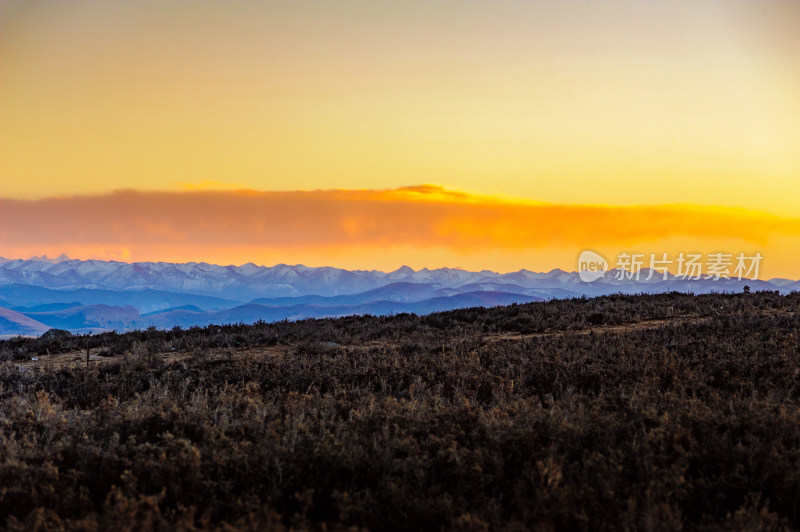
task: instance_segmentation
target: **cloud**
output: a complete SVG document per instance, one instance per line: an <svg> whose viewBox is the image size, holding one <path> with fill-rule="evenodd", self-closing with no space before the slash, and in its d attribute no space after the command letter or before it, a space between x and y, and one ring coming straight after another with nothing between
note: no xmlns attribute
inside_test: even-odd
<svg viewBox="0 0 800 532"><path fill-rule="evenodd" d="M173 183L181 190L195 191L202 190L241 190L246 188L242 183L231 183L212 180L202 180L198 182L179 182Z"/></svg>
<svg viewBox="0 0 800 532"><path fill-rule="evenodd" d="M33 247L78 255L81 249L106 250L106 255L132 257L138 260L171 260L167 257L148 256L148 249L172 250L181 257L218 257L220 248L252 249L254 256L267 249L290 256L293 250L346 253L348 249L412 249L420 251L443 250L464 254L618 246L686 237L707 242L711 249L716 241L730 238L764 247L775 237L800 236L800 220L740 209L677 205L628 207L542 204L453 191L430 184L386 190L327 190L280 192L207 190L167 192L118 191L108 195L61 197L33 200L0 199L0 255L11 257Z"/></svg>

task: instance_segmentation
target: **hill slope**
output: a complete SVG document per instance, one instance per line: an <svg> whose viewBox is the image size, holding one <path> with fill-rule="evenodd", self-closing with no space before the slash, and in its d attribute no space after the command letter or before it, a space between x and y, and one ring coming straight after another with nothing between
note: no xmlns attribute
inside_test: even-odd
<svg viewBox="0 0 800 532"><path fill-rule="evenodd" d="M166 529L577 530L598 529L778 530L799 528L800 407L798 342L800 295L759 294L615 296L452 311L424 316L355 317L176 330L0 342L0 359L15 358L14 364L0 364L0 435L6 452L0 454L0 512L6 529ZM83 366L87 345L99 359Z"/></svg>
<svg viewBox="0 0 800 532"><path fill-rule="evenodd" d="M26 335L38 336L47 331L50 327L23 314L6 308L0 307L0 337Z"/></svg>

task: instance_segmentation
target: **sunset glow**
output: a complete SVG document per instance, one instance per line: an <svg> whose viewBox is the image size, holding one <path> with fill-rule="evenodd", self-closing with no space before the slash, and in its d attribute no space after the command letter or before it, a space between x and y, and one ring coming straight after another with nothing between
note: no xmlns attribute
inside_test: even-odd
<svg viewBox="0 0 800 532"><path fill-rule="evenodd" d="M290 260L314 266L330 265L355 269L393 269L404 263L416 268L453 266L510 271L524 266L532 269L558 265L574 269L577 254L586 247L602 250L611 258L621 251L654 253L759 251L766 256L764 271L773 276L792 274L796 254L781 251L800 249L800 220L740 209L703 208L687 206L619 207L539 204L487 198L428 185L394 190L338 190L299 192L212 191L200 192L150 192L122 191L108 195L65 197L36 200L0 200L0 233L6 254L19 257L44 252L52 256L65 252L71 257L140 261L202 261L224 264L273 264Z"/></svg>
<svg viewBox="0 0 800 532"><path fill-rule="evenodd" d="M276 264L280 262L368 269L453 266L508 270L574 269L577 253L590 247L612 255L620 251L762 251L768 275L800 278L800 9L798 1L734 1L468 2L427 2L2 2L0 19L0 256L11 258L64 253L77 258Z"/></svg>

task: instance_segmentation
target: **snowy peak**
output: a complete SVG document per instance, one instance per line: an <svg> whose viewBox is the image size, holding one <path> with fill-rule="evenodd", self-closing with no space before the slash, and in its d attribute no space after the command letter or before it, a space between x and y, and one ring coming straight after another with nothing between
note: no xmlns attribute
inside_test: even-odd
<svg viewBox="0 0 800 532"><path fill-rule="evenodd" d="M473 306L486 306L585 296L652 293L675 291L699 293L718 292L742 292L747 285L751 291L776 290L785 293L800 290L800 282L777 278L774 282L755 280L688 280L651 274L649 270L640 271L638 279L618 270L609 270L603 277L592 282L582 282L578 273L555 269L543 274L524 269L504 274L486 270L474 272L456 268L423 269L415 270L407 266L388 272L281 264L270 267L248 264L223 266L204 263L124 262L92 260L59 260L39 257L34 260L12 260L0 263L0 336L18 334L38 335L51 326L80 333L137 328L184 326L340 316L359 314L387 315L403 312L426 313Z"/></svg>
<svg viewBox="0 0 800 532"><path fill-rule="evenodd" d="M36 256L30 258L29 261L47 262L55 264L72 260L65 254L63 253L55 258L48 258L46 254L38 257Z"/></svg>
<svg viewBox="0 0 800 532"><path fill-rule="evenodd" d="M69 260L65 255L52 260L44 256L28 260L11 260L0 263L0 285L23 285L62 290L95 289L123 291L159 290L227 298L244 302L258 298L297 297L309 295L328 297L361 293L396 283L428 284L439 290L461 290L464 286L489 287L493 290L532 293L546 297L564 297L610 293L620 291L635 293L646 291L685 289L697 292L712 290L736 290L737 282L702 281L690 284L670 276L665 280L660 274L647 279L649 271L640 272L640 279L629 279L614 270L607 272L604 278L592 283L582 282L577 273L556 269L542 274L524 269L514 272L502 274L486 270L474 272L456 268L424 269L415 270L405 265L391 272L360 270L354 271L331 267L280 264L270 267L249 264L223 266L204 263L124 262L92 260ZM752 289L779 289L785 292L798 289L800 283L786 279L779 279L773 284L763 281L750 281Z"/></svg>
<svg viewBox="0 0 800 532"><path fill-rule="evenodd" d="M406 265L402 266L389 274L400 275L410 275L416 272L415 271L415 270Z"/></svg>

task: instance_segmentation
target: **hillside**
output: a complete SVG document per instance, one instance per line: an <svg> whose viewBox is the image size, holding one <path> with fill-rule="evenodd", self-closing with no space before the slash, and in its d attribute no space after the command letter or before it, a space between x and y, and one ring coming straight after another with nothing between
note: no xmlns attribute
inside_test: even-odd
<svg viewBox="0 0 800 532"><path fill-rule="evenodd" d="M332 319L72 336L66 333L0 342L0 494L0 513L8 530L257 529L485 530L790 529L800 527L800 386L800 294L747 294L611 296L459 310L422 316L347 317ZM86 368L86 348L93 357Z"/></svg>
<svg viewBox="0 0 800 532"><path fill-rule="evenodd" d="M0 338L19 335L28 336L38 336L47 331L50 327L30 317L15 311L0 307Z"/></svg>

